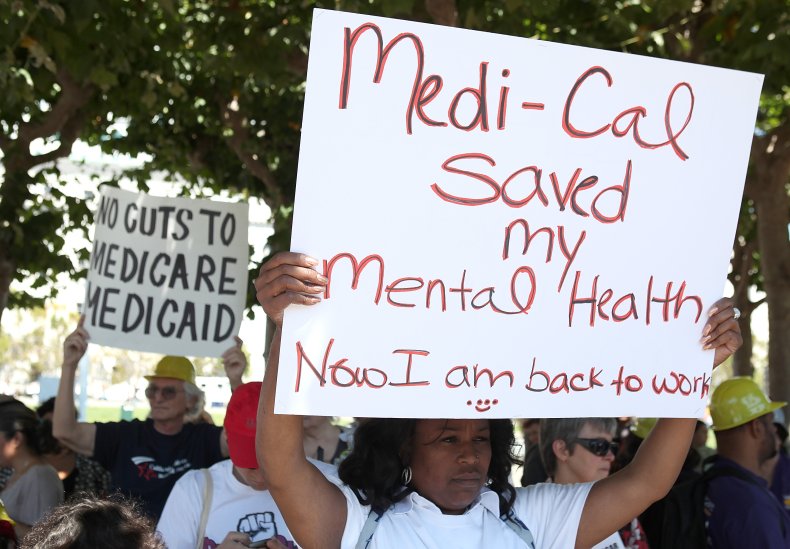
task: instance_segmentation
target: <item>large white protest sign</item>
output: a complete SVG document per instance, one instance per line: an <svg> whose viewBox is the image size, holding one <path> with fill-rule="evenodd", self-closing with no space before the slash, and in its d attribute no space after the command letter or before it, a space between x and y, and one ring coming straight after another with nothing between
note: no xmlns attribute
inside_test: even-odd
<svg viewBox="0 0 790 549"><path fill-rule="evenodd" d="M85 324L92 342L115 347L166 354L217 357L234 344L233 336L238 334L246 297L248 254L248 204L243 204L181 198L166 198L134 193L104 186L95 220L95 230L84 306Z"/></svg>
<svg viewBox="0 0 790 549"><path fill-rule="evenodd" d="M314 307L292 307L286 312L275 411L332 415L426 417L700 416L707 402L713 354L699 343L710 306L722 296L763 76L716 68L375 17L317 10L314 14L291 249L314 256L330 281L322 302Z"/></svg>

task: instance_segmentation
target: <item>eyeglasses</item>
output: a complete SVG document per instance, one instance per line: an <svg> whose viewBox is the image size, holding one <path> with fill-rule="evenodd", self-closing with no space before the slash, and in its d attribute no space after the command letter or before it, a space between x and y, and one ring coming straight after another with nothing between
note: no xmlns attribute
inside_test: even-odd
<svg viewBox="0 0 790 549"><path fill-rule="evenodd" d="M155 385L149 385L145 390L145 396L149 399L153 399L156 397L157 393L161 393L162 399L167 400L173 399L180 391L176 387L170 386L163 387L159 387Z"/></svg>
<svg viewBox="0 0 790 549"><path fill-rule="evenodd" d="M611 451L613 455L617 455L619 444L615 442L612 442L604 438L575 438L574 442L578 443L595 455L601 457L605 457Z"/></svg>

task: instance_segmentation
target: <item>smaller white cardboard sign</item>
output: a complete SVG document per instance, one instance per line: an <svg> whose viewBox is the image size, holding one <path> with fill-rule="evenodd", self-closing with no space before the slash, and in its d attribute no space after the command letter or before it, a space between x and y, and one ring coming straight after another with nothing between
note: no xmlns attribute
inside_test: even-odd
<svg viewBox="0 0 790 549"><path fill-rule="evenodd" d="M164 198L130 192L104 186L95 220L95 229L84 305L85 325L93 343L140 351L177 355L218 357L234 344L233 337L238 334L245 302L248 260L248 204L181 198Z"/></svg>

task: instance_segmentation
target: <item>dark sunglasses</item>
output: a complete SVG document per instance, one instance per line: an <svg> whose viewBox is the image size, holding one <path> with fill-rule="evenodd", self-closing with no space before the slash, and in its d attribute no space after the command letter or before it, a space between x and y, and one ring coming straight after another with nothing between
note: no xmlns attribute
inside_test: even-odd
<svg viewBox="0 0 790 549"><path fill-rule="evenodd" d="M615 442L611 442L603 438L577 438L573 441L581 445L596 456L603 457L607 456L608 452L611 451L613 455L617 455L619 444Z"/></svg>
<svg viewBox="0 0 790 549"><path fill-rule="evenodd" d="M163 387L159 387L155 385L149 385L145 390L145 396L149 399L154 399L157 393L161 393L162 399L167 400L173 399L180 391L175 387L169 386Z"/></svg>

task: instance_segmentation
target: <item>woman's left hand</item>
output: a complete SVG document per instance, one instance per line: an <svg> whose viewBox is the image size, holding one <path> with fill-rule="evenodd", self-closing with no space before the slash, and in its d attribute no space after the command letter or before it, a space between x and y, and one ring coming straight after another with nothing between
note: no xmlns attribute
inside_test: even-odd
<svg viewBox="0 0 790 549"><path fill-rule="evenodd" d="M714 368L722 363L736 351L743 344L739 323L735 317L734 304L733 300L729 298L722 298L715 303L709 312L709 318L704 328L702 341L704 349L715 349Z"/></svg>

